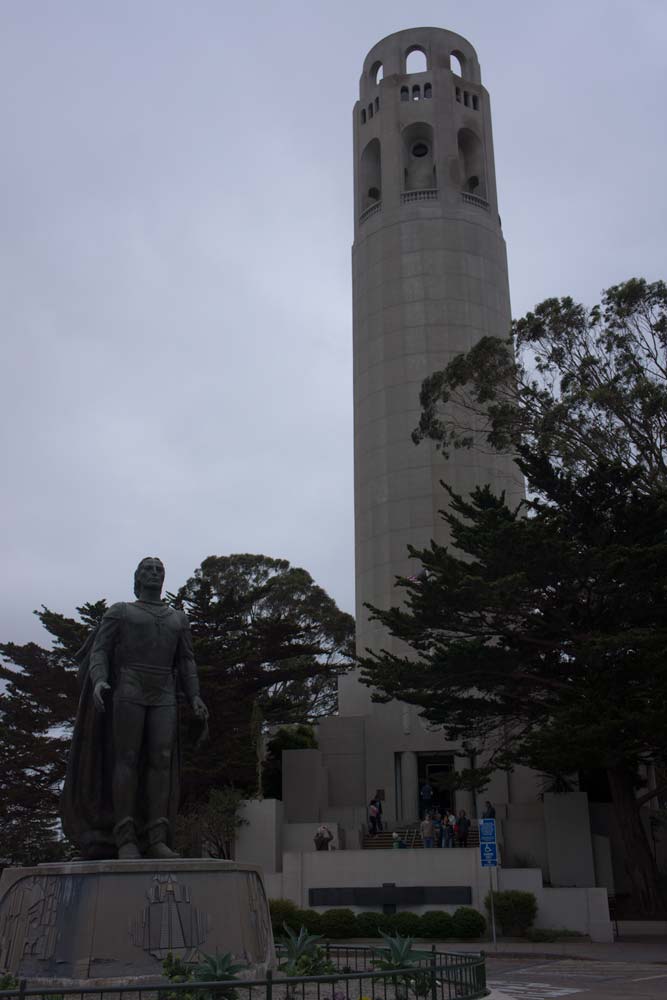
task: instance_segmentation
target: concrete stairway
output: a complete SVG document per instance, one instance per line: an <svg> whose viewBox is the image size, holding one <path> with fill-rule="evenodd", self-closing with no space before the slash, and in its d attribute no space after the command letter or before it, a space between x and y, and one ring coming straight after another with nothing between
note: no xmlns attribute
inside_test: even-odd
<svg viewBox="0 0 667 1000"><path fill-rule="evenodd" d="M363 849L392 849L393 843L392 831L386 831L373 835L366 833L363 839ZM423 849L423 845L418 826L406 828L401 826L396 830L406 844L408 848ZM467 847L476 849L479 847L479 832L477 824L473 824L469 833Z"/></svg>

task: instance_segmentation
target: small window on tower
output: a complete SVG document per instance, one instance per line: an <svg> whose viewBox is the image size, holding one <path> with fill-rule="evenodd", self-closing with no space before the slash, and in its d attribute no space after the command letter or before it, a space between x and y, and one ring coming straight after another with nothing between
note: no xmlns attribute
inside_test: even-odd
<svg viewBox="0 0 667 1000"><path fill-rule="evenodd" d="M472 101L473 109L475 110L479 110L479 98L475 95L472 96Z"/></svg>
<svg viewBox="0 0 667 1000"><path fill-rule="evenodd" d="M432 99L432 86L429 82L424 85L424 99Z"/></svg>
<svg viewBox="0 0 667 1000"><path fill-rule="evenodd" d="M380 190L376 187L371 187L368 191L368 196L370 200L375 202L380 200Z"/></svg>
<svg viewBox="0 0 667 1000"><path fill-rule="evenodd" d="M379 112L379 97L376 97L374 103L376 113L378 110Z"/></svg>
<svg viewBox="0 0 667 1000"><path fill-rule="evenodd" d="M414 157L421 158L428 155L429 149L428 145L423 142L418 142L413 145L411 152Z"/></svg>
<svg viewBox="0 0 667 1000"><path fill-rule="evenodd" d="M409 88L403 85L400 92L400 98L402 102L409 102Z"/></svg>
<svg viewBox="0 0 667 1000"><path fill-rule="evenodd" d="M470 96L468 92L464 90L464 105L467 107L471 106L470 105Z"/></svg>
<svg viewBox="0 0 667 1000"><path fill-rule="evenodd" d="M361 113L361 123L364 124L366 123L366 110L362 108Z"/></svg>
<svg viewBox="0 0 667 1000"><path fill-rule="evenodd" d="M412 100L417 102L420 98L421 90L419 85L414 85L412 89Z"/></svg>
<svg viewBox="0 0 667 1000"><path fill-rule="evenodd" d="M373 106L371 102L368 107L368 117L370 120L373 116Z"/></svg>
<svg viewBox="0 0 667 1000"><path fill-rule="evenodd" d="M461 91L459 87L456 87L455 91L456 101L460 103L461 101Z"/></svg>

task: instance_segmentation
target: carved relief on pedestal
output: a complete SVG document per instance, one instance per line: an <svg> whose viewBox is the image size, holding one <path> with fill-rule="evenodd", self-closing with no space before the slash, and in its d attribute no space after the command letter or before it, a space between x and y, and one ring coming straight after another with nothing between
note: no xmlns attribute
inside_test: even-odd
<svg viewBox="0 0 667 1000"><path fill-rule="evenodd" d="M0 968L13 968L22 959L28 957L45 961L54 957L58 938L58 913L61 902L69 897L72 890L71 879L51 876L31 876L20 880L14 885L0 905Z"/></svg>
<svg viewBox="0 0 667 1000"><path fill-rule="evenodd" d="M192 906L190 886L180 883L173 873L153 875L153 884L146 893L147 904L131 922L129 932L132 943L161 961L170 953L187 961L193 960L198 949L205 941L210 929L209 917Z"/></svg>

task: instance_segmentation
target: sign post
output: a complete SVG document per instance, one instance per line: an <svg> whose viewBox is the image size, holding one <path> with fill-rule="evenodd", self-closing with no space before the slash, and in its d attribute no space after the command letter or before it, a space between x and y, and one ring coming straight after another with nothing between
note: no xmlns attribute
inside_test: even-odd
<svg viewBox="0 0 667 1000"><path fill-rule="evenodd" d="M497 854L496 825L494 818L480 820L479 826L480 852L481 866L489 868L490 904L490 909L493 946L497 948L493 882L492 871L498 865Z"/></svg>

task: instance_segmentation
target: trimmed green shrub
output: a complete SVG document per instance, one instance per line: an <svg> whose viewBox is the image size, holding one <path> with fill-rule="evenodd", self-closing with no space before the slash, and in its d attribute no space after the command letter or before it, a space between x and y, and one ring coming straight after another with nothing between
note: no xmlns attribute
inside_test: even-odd
<svg viewBox="0 0 667 1000"><path fill-rule="evenodd" d="M408 911L402 911L391 915L392 934L397 934L403 937L416 937L420 935L421 926L420 917L415 913Z"/></svg>
<svg viewBox="0 0 667 1000"><path fill-rule="evenodd" d="M299 909L294 902L288 899L269 899L269 906L272 925L274 934L284 936L284 923L298 931L300 924L297 917Z"/></svg>
<svg viewBox="0 0 667 1000"><path fill-rule="evenodd" d="M387 932L393 928L392 917L381 912L371 911L367 911L356 914L356 925L357 929L356 934L359 937L380 937L380 931Z"/></svg>
<svg viewBox="0 0 667 1000"><path fill-rule="evenodd" d="M357 924L354 912L348 908L335 908L325 911L322 915L321 932L325 937L332 938L352 938L356 936L357 932Z"/></svg>
<svg viewBox="0 0 667 1000"><path fill-rule="evenodd" d="M535 895L530 892L515 890L507 890L493 893L493 899L496 923L500 926L503 935L524 936L535 920L537 913L537 901ZM485 899L486 912L490 912L491 896L489 892Z"/></svg>
<svg viewBox="0 0 667 1000"><path fill-rule="evenodd" d="M428 911L420 916L419 921L420 926L419 935L424 938L445 940L454 936L453 918L451 914L445 911Z"/></svg>
<svg viewBox="0 0 667 1000"><path fill-rule="evenodd" d="M459 907L455 912L452 919L454 937L465 939L473 939L481 937L484 933L486 929L486 921L482 914L473 908L469 907Z"/></svg>
<svg viewBox="0 0 667 1000"><path fill-rule="evenodd" d="M322 934L322 914L312 909L297 909L294 914L294 920L299 928L303 926L309 934ZM287 924L293 926L291 917Z"/></svg>

